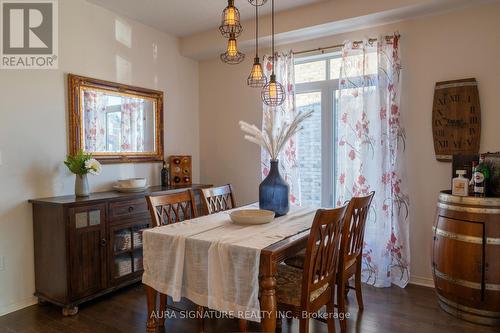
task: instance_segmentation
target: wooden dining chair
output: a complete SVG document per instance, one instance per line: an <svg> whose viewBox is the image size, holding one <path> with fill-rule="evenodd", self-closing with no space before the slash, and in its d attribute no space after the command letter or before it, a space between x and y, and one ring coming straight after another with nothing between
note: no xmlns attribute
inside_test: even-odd
<svg viewBox="0 0 500 333"><path fill-rule="evenodd" d="M197 217L196 205L193 191L190 189L185 191L163 195L155 196L146 196L146 198L154 227L180 222Z"/></svg>
<svg viewBox="0 0 500 333"><path fill-rule="evenodd" d="M174 223L180 222L197 217L197 213L193 191L191 189L181 192L157 196L146 196L146 198L151 216L152 222L152 227L157 227ZM160 293L159 310L161 314L165 313L167 306L167 295ZM203 316L204 310L203 306L197 305L197 310L200 315L199 318L199 329L201 333L204 332L204 323ZM164 327L165 321L165 316L161 316L158 321L159 327Z"/></svg>
<svg viewBox="0 0 500 333"><path fill-rule="evenodd" d="M347 294L350 289L355 289L359 309L362 310L364 306L362 298L361 277L362 253L364 241L364 232L368 214L375 192L371 192L368 196L358 197L354 197L350 200L342 232L342 238L340 248L340 255L338 272L337 277L337 297L338 313L346 314L346 300ZM285 260L285 263L291 267L300 268L304 267L305 257L305 252L303 251L293 257ZM342 333L347 330L347 322L343 316L339 316L341 329ZM355 279L355 287L350 286L348 280L354 275Z"/></svg>
<svg viewBox="0 0 500 333"><path fill-rule="evenodd" d="M201 190L202 194L202 201L205 213L208 215L227 210L235 208L235 204L234 199L231 183L220 187L205 188Z"/></svg>
<svg viewBox="0 0 500 333"><path fill-rule="evenodd" d="M278 265L276 294L279 311L285 311L291 314L300 321L299 328L299 333L309 333L309 318L325 305L327 310L327 324L329 333L335 332L334 317L334 303L335 285L338 266L341 233L347 209L347 205L334 209L321 209L317 211L311 228L306 250L303 270L283 264Z"/></svg>
<svg viewBox="0 0 500 333"><path fill-rule="evenodd" d="M364 241L365 228L368 214L375 192L371 192L368 196L358 197L353 197L350 201L343 230L343 235L341 243L341 254L339 262L339 272L337 278L337 295L338 309L339 313L344 314L340 317L341 332L346 332L347 328L347 321L345 320L346 304L346 300L349 289L355 289L358 307L361 311L364 308L362 296L361 280L362 266L362 256ZM355 287L349 286L349 280L353 275L355 278Z"/></svg>

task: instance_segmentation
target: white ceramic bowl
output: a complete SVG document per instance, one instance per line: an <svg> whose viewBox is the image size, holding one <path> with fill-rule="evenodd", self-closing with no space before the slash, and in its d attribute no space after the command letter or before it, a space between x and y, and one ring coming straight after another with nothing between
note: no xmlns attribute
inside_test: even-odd
<svg viewBox="0 0 500 333"><path fill-rule="evenodd" d="M122 188L143 188L145 187L147 182L146 178L130 178L132 179L128 179L118 180L118 186Z"/></svg>
<svg viewBox="0 0 500 333"><path fill-rule="evenodd" d="M238 224L244 224L253 225L269 223L274 220L275 214L273 211L256 209L242 209L240 210L235 210L229 214L231 219L233 223Z"/></svg>

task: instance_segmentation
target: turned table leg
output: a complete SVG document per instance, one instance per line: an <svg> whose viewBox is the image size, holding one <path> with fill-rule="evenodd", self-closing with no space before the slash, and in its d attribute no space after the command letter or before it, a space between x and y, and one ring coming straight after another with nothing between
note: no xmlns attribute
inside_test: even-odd
<svg viewBox="0 0 500 333"><path fill-rule="evenodd" d="M239 319L239 331L242 333L247 333L248 331L248 324L247 320L243 319Z"/></svg>
<svg viewBox="0 0 500 333"><path fill-rule="evenodd" d="M161 330L165 325L166 306L167 304L167 295L160 293L159 299L160 297L159 306L159 315L158 326Z"/></svg>
<svg viewBox="0 0 500 333"><path fill-rule="evenodd" d="M277 312L276 285L276 281L275 274L276 276L275 266L271 262L267 265L265 265L260 282L261 294L261 304L262 318L261 323L263 331L269 333L274 333L276 329Z"/></svg>
<svg viewBox="0 0 500 333"><path fill-rule="evenodd" d="M147 299L147 312L148 316L146 325L146 329L147 333L155 333L156 331L156 298L157 292L152 287L145 285L144 285L146 293Z"/></svg>

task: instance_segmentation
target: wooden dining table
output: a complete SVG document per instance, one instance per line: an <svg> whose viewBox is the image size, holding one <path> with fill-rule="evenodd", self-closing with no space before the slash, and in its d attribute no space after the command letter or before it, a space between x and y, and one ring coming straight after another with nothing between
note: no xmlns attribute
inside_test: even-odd
<svg viewBox="0 0 500 333"><path fill-rule="evenodd" d="M296 254L306 247L309 234L309 230L306 230L277 242L261 250L259 273L261 298L260 296L261 318L261 326L263 332L274 333L276 329L276 325L278 316L277 305L276 290L277 282L276 284L277 265ZM156 332L156 328L164 325L164 318L159 323L153 314L157 311L156 305L157 291L150 287L144 284L147 296L147 309L148 317L146 325L148 333L152 333Z"/></svg>

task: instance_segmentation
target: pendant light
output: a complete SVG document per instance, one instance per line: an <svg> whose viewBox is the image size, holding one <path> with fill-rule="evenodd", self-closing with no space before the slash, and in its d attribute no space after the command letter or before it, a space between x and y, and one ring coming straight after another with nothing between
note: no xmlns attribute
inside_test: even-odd
<svg viewBox="0 0 500 333"><path fill-rule="evenodd" d="M261 95L263 101L267 106L274 107L282 105L285 99L285 91L283 85L276 81L276 76L274 71L275 65L275 57L276 59L275 50L275 44L274 37L275 39L274 22L275 15L274 12L274 0L272 0L272 71L270 77L269 83L264 86Z"/></svg>
<svg viewBox="0 0 500 333"><path fill-rule="evenodd" d="M230 38L228 40L227 48L226 52L220 55L220 59L224 62L228 64L238 64L242 62L244 60L245 56L244 54L238 51L237 46L237 41L235 35L236 34L230 34Z"/></svg>
<svg viewBox="0 0 500 333"><path fill-rule="evenodd" d="M258 54L258 35L259 37L258 30L259 25L258 16L258 5L254 5L256 13L256 54L254 59L254 63L252 67L251 72L247 80L247 85L251 87L257 88L261 88L266 85L267 79L263 71ZM250 3L253 4L251 0Z"/></svg>
<svg viewBox="0 0 500 333"><path fill-rule="evenodd" d="M228 0L228 6L224 10L222 16L222 21L220 27L219 25L219 30L224 37L229 38L233 35L235 38L239 36L242 31L242 27L240 21L240 14L238 9L234 5L234 0Z"/></svg>

